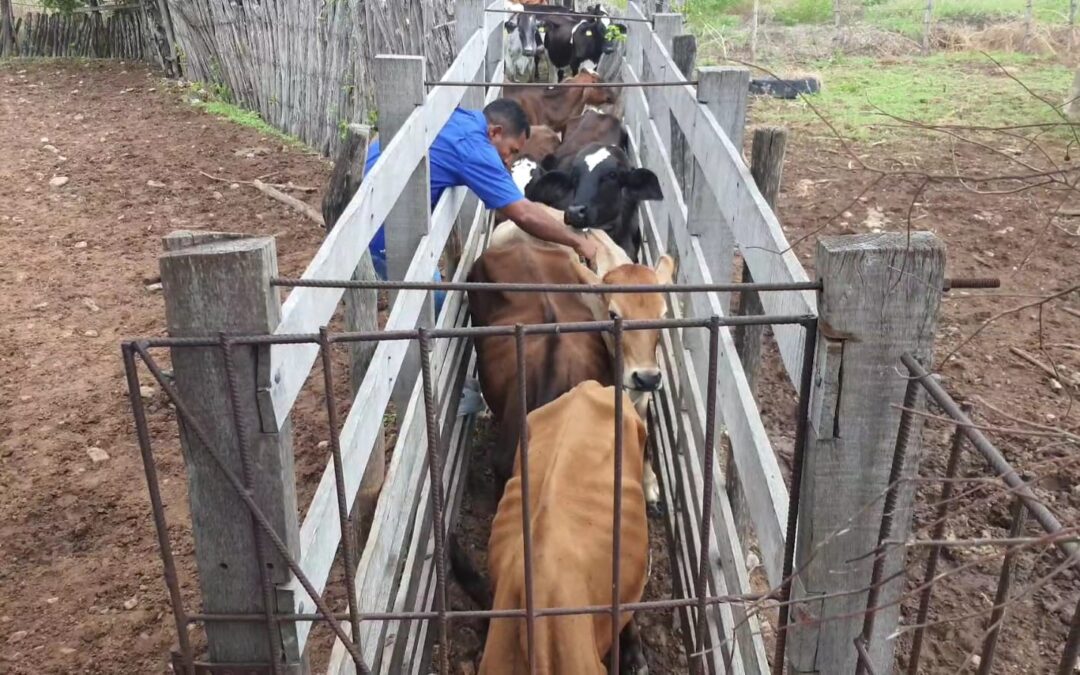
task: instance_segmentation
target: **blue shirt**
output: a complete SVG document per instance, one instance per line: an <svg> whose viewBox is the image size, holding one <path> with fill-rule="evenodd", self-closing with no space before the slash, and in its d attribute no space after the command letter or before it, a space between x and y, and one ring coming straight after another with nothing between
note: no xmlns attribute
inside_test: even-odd
<svg viewBox="0 0 1080 675"><path fill-rule="evenodd" d="M456 108L432 144L429 151L431 197L431 207L434 208L442 194L447 188L465 186L475 193L488 209L497 210L525 198L513 180L488 136L488 124L483 112ZM376 141L370 145L365 168L365 173L371 170L381 153L380 143Z"/></svg>

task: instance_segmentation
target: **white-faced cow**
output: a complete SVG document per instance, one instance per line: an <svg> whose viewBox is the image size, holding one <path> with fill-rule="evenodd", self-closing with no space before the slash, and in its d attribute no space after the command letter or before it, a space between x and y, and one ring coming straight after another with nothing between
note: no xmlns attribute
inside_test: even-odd
<svg viewBox="0 0 1080 675"><path fill-rule="evenodd" d="M508 10L518 12L503 23L506 33L504 44L504 57L505 79L510 82L526 83L542 81L540 71L545 52L544 35L546 28L542 15L532 12L525 11L527 6L515 3L507 6Z"/></svg>
<svg viewBox="0 0 1080 675"><path fill-rule="evenodd" d="M626 152L618 146L593 143L582 149L560 169L548 172L528 186L526 195L529 199L547 204L565 212L565 223L580 229L598 229L604 231L633 261L637 259L641 243L641 236L634 217L639 201L664 199L656 174L647 169L631 167Z"/></svg>

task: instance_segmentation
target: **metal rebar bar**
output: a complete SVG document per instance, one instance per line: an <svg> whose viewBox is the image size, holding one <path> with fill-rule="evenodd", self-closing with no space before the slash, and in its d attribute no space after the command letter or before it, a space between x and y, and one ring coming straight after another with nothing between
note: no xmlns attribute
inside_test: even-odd
<svg viewBox="0 0 1080 675"><path fill-rule="evenodd" d="M876 675L872 661L867 651L867 647L866 643L861 636L855 638L854 645L856 650L858 667L862 669L869 675Z"/></svg>
<svg viewBox="0 0 1080 675"><path fill-rule="evenodd" d="M945 292L956 289L991 289L1000 288L1001 282L999 278L991 278L974 277L970 278L946 278L943 288Z"/></svg>
<svg viewBox="0 0 1080 675"><path fill-rule="evenodd" d="M781 587L779 599L780 603L777 634L772 668L774 675L782 675L785 667L785 656L788 628L796 538L802 483L809 432L810 393L813 386L814 361L816 356L817 328L816 321L804 324L804 344L802 369L800 375L800 383L795 442L793 453L792 473L789 497L787 525Z"/></svg>
<svg viewBox="0 0 1080 675"><path fill-rule="evenodd" d="M176 566L168 534L168 528L152 448L149 430L141 394L133 345L126 344L121 347L130 401L152 509L153 518L164 570L164 575L169 595L171 609L177 630L179 647L188 675L195 675L194 656L187 628L190 620L185 614L183 599L181 594Z"/></svg>
<svg viewBox="0 0 1080 675"><path fill-rule="evenodd" d="M448 607L446 583L446 569L444 515L443 468L438 419L438 411L434 394L434 384L431 366L431 339L427 328L419 328L419 341L424 404L427 433L427 449L430 479L430 492L432 500L435 553L436 589L435 597L439 637L439 668L442 675L449 675L449 642L446 611Z"/></svg>
<svg viewBox="0 0 1080 675"><path fill-rule="evenodd" d="M351 632L354 643L360 644L361 638L355 582L356 562L355 542L349 531L350 525L349 512L345 490L344 470L340 446L338 416L333 374L332 349L328 334L328 330L325 326L320 329L320 349L324 379L325 398L329 431L329 441L333 464L345 569L345 577Z"/></svg>
<svg viewBox="0 0 1080 675"><path fill-rule="evenodd" d="M530 673L536 673L535 646L535 613L531 521L529 456L528 409L526 376L525 341L525 326L517 323L514 327L520 420L519 439L519 456L523 543L525 586L525 608L527 657Z"/></svg>
<svg viewBox="0 0 1080 675"><path fill-rule="evenodd" d="M909 354L903 354L901 358L912 377L922 385L927 392L944 411L959 424L958 428L971 442L973 446L1011 490L1024 501L1026 508L1045 531L1051 534L1057 534L1064 527L1042 502L1038 500L1026 483L999 451L974 424L942 386ZM1067 558L1074 558L1080 548L1076 543L1067 541L1054 542Z"/></svg>
<svg viewBox="0 0 1080 675"><path fill-rule="evenodd" d="M620 668L621 647L619 637L620 633L621 595L620 591L621 579L622 499L623 443L623 381L625 365L623 351L623 321L621 316L616 316L613 329L614 377L614 469L613 536L611 629L612 639L610 650L609 671L610 675L618 675Z"/></svg>
<svg viewBox="0 0 1080 675"><path fill-rule="evenodd" d="M1080 657L1080 598L1078 598L1077 605L1074 611L1067 639L1057 673L1060 675L1074 675L1076 666Z"/></svg>
<svg viewBox="0 0 1080 675"><path fill-rule="evenodd" d="M433 88L442 86L449 87L486 87L554 89L593 88L617 89L628 88L646 88L684 86L698 86L698 80L684 80L682 81L626 82L569 82L565 81L558 83L512 83L500 81L425 81L425 86Z"/></svg>
<svg viewBox="0 0 1080 675"><path fill-rule="evenodd" d="M544 11L539 15L544 17L555 16L562 16L588 19L589 18L605 18L615 22L630 22L647 23L651 24L653 20L633 17L620 17L610 16L606 14L601 15L567 11L568 12L560 12ZM500 9L488 8L484 11L490 13L513 14L519 14L529 11L526 9L520 10Z"/></svg>
<svg viewBox="0 0 1080 675"><path fill-rule="evenodd" d="M480 291L515 292L585 293L593 294L669 292L729 292L752 291L762 292L781 291L822 290L821 281L761 283L755 283L668 284L560 284L550 283L421 281L423 282L348 279L344 280L329 280L277 277L270 280L272 286L294 288L298 287L391 290Z"/></svg>
<svg viewBox="0 0 1080 675"><path fill-rule="evenodd" d="M903 404L888 481L877 542L879 549L882 542L891 536L894 516L900 489L899 482L903 472L914 423L913 411L918 401L919 386L916 380L909 379L905 388ZM883 551L874 557L861 637L862 646L869 646L872 637L881 587L881 579L883 575L887 556ZM866 675L870 659L864 660L860 659L855 675Z"/></svg>
<svg viewBox="0 0 1080 675"><path fill-rule="evenodd" d="M941 551L941 546L933 546L929 552L923 582L924 588L920 596L920 600L907 670L908 675L917 675L930 603L934 586L932 582L936 575ZM951 502L955 484L952 480L956 475L963 449L964 437L957 426L954 431L945 473L946 480L943 484L934 515L934 526L930 539L939 540L943 538L946 525L946 519ZM970 404L965 404L963 408L965 414L970 413Z"/></svg>
<svg viewBox="0 0 1080 675"><path fill-rule="evenodd" d="M700 521L700 545L697 574L695 581L695 596L698 600L696 635L696 647L703 661L706 653L707 607L703 600L707 596L708 558L709 546L711 539L712 495L714 488L713 470L715 465L717 386L717 372L719 353L719 316L713 315L710 320L709 329L709 357L707 371L708 392L707 390L703 467L703 497ZM695 665L695 672L705 672L704 668L699 663Z"/></svg>
<svg viewBox="0 0 1080 675"><path fill-rule="evenodd" d="M558 323L530 324L524 327L525 335L532 335L607 332L613 329L613 320ZM329 338L332 343L409 341L418 339L418 331L414 329L331 333ZM753 315L721 317L719 325L728 327L752 325L805 325L816 321L815 315ZM514 326L494 325L433 329L427 331L432 339L491 337L513 337ZM232 335L229 340L236 345L319 344L319 333L304 334ZM708 328L709 319L683 318L684 319L624 320L623 331ZM144 348L179 347L220 347L217 337L142 338L133 342Z"/></svg>
<svg viewBox="0 0 1080 675"><path fill-rule="evenodd" d="M224 333L220 333L219 338L223 356L229 402L231 408L241 466L241 474L244 488L252 495L255 491L254 467L251 456L250 442L248 425L241 404L233 347ZM255 545L255 554L263 597L263 607L266 624L266 633L270 655L270 664L272 675L280 675L283 661L282 648L277 623L273 618L276 608L276 601L274 589L267 565L269 555L264 537L254 514L250 514L251 529Z"/></svg>
<svg viewBox="0 0 1080 675"><path fill-rule="evenodd" d="M359 645L354 645L322 598L286 546L241 480L224 460L211 442L207 433L147 350L146 342L135 342L133 347L174 406L178 417L188 430L192 432L252 514L304 589L308 594L335 634L354 658L359 658ZM369 675L365 667L360 675Z"/></svg>
<svg viewBox="0 0 1080 675"><path fill-rule="evenodd" d="M993 607L988 622L988 633L984 641L977 675L987 675L991 674L998 640L1006 609L1015 561L1018 551L1014 548L1009 548L1004 555ZM1009 537L1019 537L1023 530L1026 512L1022 499L1015 499L1011 509L1012 519Z"/></svg>

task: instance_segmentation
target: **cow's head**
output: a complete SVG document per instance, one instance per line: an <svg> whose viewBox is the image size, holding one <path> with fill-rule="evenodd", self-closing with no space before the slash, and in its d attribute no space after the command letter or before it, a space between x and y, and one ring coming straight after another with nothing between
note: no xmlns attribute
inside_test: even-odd
<svg viewBox="0 0 1080 675"><path fill-rule="evenodd" d="M623 250L602 232L593 230L589 233L600 249L597 258L598 272L594 272L583 265L575 264L580 282L595 286L612 285L667 285L672 283L676 264L670 256L661 256L655 268L631 262ZM640 414L644 415L651 394L662 387L662 376L656 355L660 334L658 329L624 331L622 341L623 383ZM667 312L667 305L662 292L643 293L599 293L587 299L597 321L620 318L626 321L663 319ZM614 358L614 340L611 334L605 332L605 340Z"/></svg>
<svg viewBox="0 0 1080 675"><path fill-rule="evenodd" d="M601 55L614 53L617 43L614 33L619 33L625 36L628 30L626 25L612 22L600 5L595 5L587 9L587 15L575 24L571 32L570 41L573 59L580 62L592 61L595 68Z"/></svg>
<svg viewBox="0 0 1080 675"><path fill-rule="evenodd" d="M550 171L534 182L526 196L535 201L543 202L566 212L566 223L577 228L594 228L607 229L635 210L640 200L661 200L663 196L657 176L648 169L632 168L625 152L616 146L592 144L578 152L569 170Z"/></svg>
<svg viewBox="0 0 1080 675"><path fill-rule="evenodd" d="M515 39L520 46L520 50L523 55L529 57L534 57L544 52L544 34L546 26L542 18L533 13L527 12L522 12L512 16L504 25L508 38ZM516 9L522 6L514 4L510 9Z"/></svg>

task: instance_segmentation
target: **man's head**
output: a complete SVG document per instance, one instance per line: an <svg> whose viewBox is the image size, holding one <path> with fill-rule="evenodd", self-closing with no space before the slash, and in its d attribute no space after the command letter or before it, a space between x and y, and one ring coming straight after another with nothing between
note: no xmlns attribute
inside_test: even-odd
<svg viewBox="0 0 1080 675"><path fill-rule="evenodd" d="M517 157L530 135L530 126L529 121L522 107L515 101L503 98L491 102L484 110L484 114L487 121L489 138L505 164L509 167Z"/></svg>

